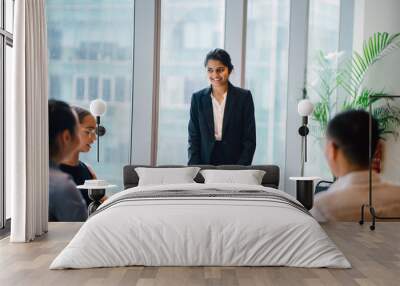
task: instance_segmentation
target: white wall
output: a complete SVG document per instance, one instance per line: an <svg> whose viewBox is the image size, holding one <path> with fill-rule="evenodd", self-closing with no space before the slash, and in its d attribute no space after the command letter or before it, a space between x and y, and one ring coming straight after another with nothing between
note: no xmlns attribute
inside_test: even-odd
<svg viewBox="0 0 400 286"><path fill-rule="evenodd" d="M354 46L356 51L361 51L362 42L367 39L376 32L387 32L391 34L400 32L400 19L399 15L400 7L400 0L356 0L355 4L354 41ZM379 91L384 90L385 93L391 94L400 95L400 82L398 79L398 75L400 63L400 50L398 50L374 64L368 71L365 77L364 86L367 88ZM400 176L398 175L400 171L400 137L396 139L391 135L386 138L383 156L382 173L382 177L387 180L400 184ZM400 99L396 99L392 104L400 108ZM397 129L400 133L400 128Z"/></svg>
<svg viewBox="0 0 400 286"><path fill-rule="evenodd" d="M364 31L364 37L366 38L370 36L377 31L385 31L389 33L395 33L400 31L400 19L399 15L400 9L400 0L366 0L365 11L364 24L365 22Z"/></svg>
<svg viewBox="0 0 400 286"><path fill-rule="evenodd" d="M360 51L362 46L362 42L375 32L382 32L395 33L400 32L400 18L399 14L400 10L400 0L355 0L354 19L354 47L356 51Z"/></svg>
<svg viewBox="0 0 400 286"><path fill-rule="evenodd" d="M376 62L367 72L365 76L364 85L365 88L379 91L383 90L385 93L393 95L400 95L400 83L398 75L400 64L400 48ZM395 136L391 135L385 136L382 166L382 178L393 183L400 184L400 136L396 138ZM389 104L400 109L400 98L398 98ZM383 102L374 104L374 106L385 103ZM400 127L396 129L400 133Z"/></svg>

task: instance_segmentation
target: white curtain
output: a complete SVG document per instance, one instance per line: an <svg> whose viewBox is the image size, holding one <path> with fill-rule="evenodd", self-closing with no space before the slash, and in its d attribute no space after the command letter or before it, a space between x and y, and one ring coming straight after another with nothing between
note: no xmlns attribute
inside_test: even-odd
<svg viewBox="0 0 400 286"><path fill-rule="evenodd" d="M10 182L12 206L11 217L11 233L10 242L28 242L48 231L48 225L48 111L48 102L47 81L48 75L47 66L47 41L45 7L45 0L19 0L15 2L14 35L14 56L13 87L14 93L10 99L10 121L8 132L10 145L6 146L11 170Z"/></svg>

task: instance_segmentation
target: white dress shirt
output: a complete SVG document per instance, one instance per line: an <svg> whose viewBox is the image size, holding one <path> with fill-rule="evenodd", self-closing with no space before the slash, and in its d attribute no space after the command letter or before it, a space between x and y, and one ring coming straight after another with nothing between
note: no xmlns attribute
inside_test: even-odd
<svg viewBox="0 0 400 286"><path fill-rule="evenodd" d="M369 171L357 171L348 174L339 178L327 191L319 193L315 196L314 206L311 212L318 221L358 221L360 218L360 209L362 204L368 204L369 188ZM384 217L396 217L400 216L400 186L389 183L382 180L379 175L374 172L372 174L373 200L373 204L377 215ZM370 219L369 211L366 207L365 212L366 219Z"/></svg>
<svg viewBox="0 0 400 286"><path fill-rule="evenodd" d="M226 91L223 95L223 101L220 103L217 101L211 91L211 95L213 109L214 125L215 140L217 141L221 141L222 139L222 129L224 113L225 106L227 93Z"/></svg>

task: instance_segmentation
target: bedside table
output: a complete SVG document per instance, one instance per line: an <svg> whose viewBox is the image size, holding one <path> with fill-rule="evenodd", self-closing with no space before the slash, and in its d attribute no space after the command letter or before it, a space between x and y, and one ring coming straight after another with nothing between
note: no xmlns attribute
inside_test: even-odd
<svg viewBox="0 0 400 286"><path fill-rule="evenodd" d="M109 184L104 180L92 179L94 180L85 180L85 184L77 186L77 189L85 189L89 192L88 193L89 198L93 201L89 204L88 208L88 212L89 216L96 211L99 206L101 205L101 201L100 200L104 197L107 188L112 188L117 186Z"/></svg>
<svg viewBox="0 0 400 286"><path fill-rule="evenodd" d="M321 179L318 177L291 177L288 179L295 181L296 181L296 199L308 210L309 210L313 207L314 193L314 181Z"/></svg>

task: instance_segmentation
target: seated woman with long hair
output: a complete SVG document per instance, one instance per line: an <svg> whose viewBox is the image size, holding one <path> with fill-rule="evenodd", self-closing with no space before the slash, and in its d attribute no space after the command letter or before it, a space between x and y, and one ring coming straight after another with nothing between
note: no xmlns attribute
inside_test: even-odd
<svg viewBox="0 0 400 286"><path fill-rule="evenodd" d="M80 142L78 131L79 126L76 114L67 103L56 100L49 100L48 110L49 130L49 221L85 221L88 216L87 208L84 200L70 176L63 172L59 168L59 164L75 150L79 146Z"/></svg>
<svg viewBox="0 0 400 286"><path fill-rule="evenodd" d="M96 175L93 169L88 165L81 161L79 157L81 153L86 153L91 150L91 146L96 139L96 121L93 115L87 110L81 107L73 106L72 108L76 113L78 117L79 123L79 131L80 145L74 150L64 159L60 165L60 169L71 176L77 185L83 185L86 180L97 179ZM85 189L80 189L81 194L85 200L87 207L92 202L88 195L88 191Z"/></svg>

